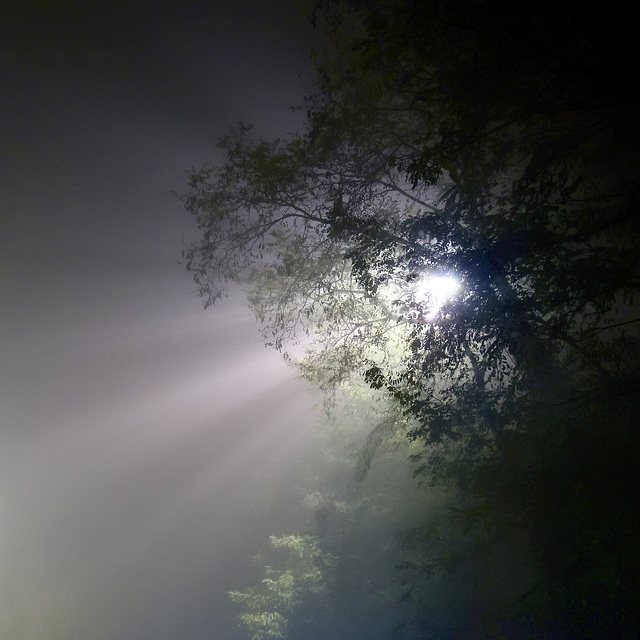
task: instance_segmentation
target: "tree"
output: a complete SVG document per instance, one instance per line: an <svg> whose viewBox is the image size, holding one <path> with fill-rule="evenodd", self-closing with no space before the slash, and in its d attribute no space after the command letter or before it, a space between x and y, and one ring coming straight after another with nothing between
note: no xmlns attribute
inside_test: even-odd
<svg viewBox="0 0 640 640"><path fill-rule="evenodd" d="M333 52L316 63L316 89L305 101L308 117L304 130L286 140L253 142L242 125L221 142L228 159L222 167L192 173L184 202L201 227L202 239L184 251L187 263L209 305L222 295L226 280L244 284L270 343L283 350L298 339L308 350L299 366L304 375L329 393L359 374L372 388L386 391L412 425L408 435L424 447L414 458L418 473L430 482L452 483L460 496L457 512L486 539L526 529L538 563L537 583L512 601L530 608L539 628L561 630L566 634L623 637L637 626L639 560L633 535L640 524L635 460L639 449L638 268L638 130L633 110L625 39L592 8L529 12L522 3L392 0L383 3L324 1L313 15L333 40ZM459 293L437 308L422 283L442 274L457 278Z"/></svg>
<svg viewBox="0 0 640 640"><path fill-rule="evenodd" d="M331 554L325 553L319 548L318 539L312 536L300 535L290 535L278 537L272 536L270 542L273 549L285 550L286 556L282 568L264 567L264 576L258 585L243 591L230 592L231 599L244 607L244 611L238 616L239 625L246 630L251 640L279 639L288 637L289 618L291 614L304 605L307 600L312 599L315 612L315 622L327 617L328 580L334 560Z"/></svg>
<svg viewBox="0 0 640 640"><path fill-rule="evenodd" d="M411 446L407 440L394 434L390 424L378 429L376 444L385 453L378 457L365 482L357 483L353 477L353 463L365 454L354 442L367 436L366 419L375 420L380 416L379 404L385 405L383 397L372 403L372 396L382 396L361 385L352 389L347 403L342 401L335 421L324 418L319 426L323 433L321 453L307 469L307 476L299 486L301 522L314 520L318 526L301 532L271 535L269 549L255 557L262 572L252 585L229 594L240 609L238 621L251 638L287 638L291 640L324 637L341 638L364 636L373 640L385 640L402 619L404 612L399 600L405 588L393 581L396 564L401 558L395 531L417 523L424 516L425 496L411 481L407 453ZM368 442L366 453L370 453L375 444ZM390 422L390 412L382 411Z"/></svg>

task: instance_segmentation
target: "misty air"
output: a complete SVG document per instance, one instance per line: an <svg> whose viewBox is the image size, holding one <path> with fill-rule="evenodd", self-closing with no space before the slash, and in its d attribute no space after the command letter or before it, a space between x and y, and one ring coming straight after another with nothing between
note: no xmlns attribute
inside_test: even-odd
<svg viewBox="0 0 640 640"><path fill-rule="evenodd" d="M625 640L637 637L640 620L639 496L640 408L639 141L629 19L588 6L433 0L134 1L129 4L27 0L0 8L0 202L2 257L0 427L0 637L10 640Z"/></svg>

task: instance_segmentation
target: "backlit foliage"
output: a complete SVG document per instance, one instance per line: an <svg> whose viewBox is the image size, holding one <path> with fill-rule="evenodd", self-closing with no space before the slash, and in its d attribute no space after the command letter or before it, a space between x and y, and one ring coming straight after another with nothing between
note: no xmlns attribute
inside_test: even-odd
<svg viewBox="0 0 640 640"><path fill-rule="evenodd" d="M362 442L358 473L364 478L384 438L409 437L416 478L425 486L445 490L452 498L439 518L431 515L407 537L407 599L432 597L422 578L486 564L506 570L499 553L526 558L526 577L505 577L510 596L471 600L473 633L547 633L567 637L628 637L638 626L640 560L634 538L640 524L636 464L640 441L640 367L638 239L639 139L628 52L599 9L551 7L514 2L328 1L319 2L313 17L334 43L331 54L316 56L316 87L305 100L306 126L285 140L252 141L248 127L240 126L219 143L228 155L222 167L192 172L183 200L201 228L201 239L184 250L187 265L208 305L222 296L229 281L245 287L269 343L286 353L301 348L300 373L332 398L340 397L357 378L386 399ZM455 277L461 288L434 312L415 286L423 277ZM278 574L263 586L276 599L287 592L288 574ZM441 533L444 521L453 526L449 550ZM261 619L279 633L284 622L277 617Z"/></svg>

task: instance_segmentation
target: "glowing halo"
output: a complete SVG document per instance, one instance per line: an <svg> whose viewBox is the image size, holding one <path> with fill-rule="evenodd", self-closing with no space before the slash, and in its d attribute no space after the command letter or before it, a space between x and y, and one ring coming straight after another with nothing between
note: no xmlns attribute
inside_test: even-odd
<svg viewBox="0 0 640 640"><path fill-rule="evenodd" d="M433 319L444 304L452 298L459 290L461 285L458 279L451 275L437 275L425 274L417 279L414 284L414 294L416 302L424 304L427 311L425 319Z"/></svg>

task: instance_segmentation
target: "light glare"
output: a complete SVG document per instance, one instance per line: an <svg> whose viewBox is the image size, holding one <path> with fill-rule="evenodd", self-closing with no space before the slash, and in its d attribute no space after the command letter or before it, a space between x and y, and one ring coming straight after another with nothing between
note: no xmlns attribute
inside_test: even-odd
<svg viewBox="0 0 640 640"><path fill-rule="evenodd" d="M427 306L428 312L427 318L433 318L444 304L459 290L460 284L456 278L447 274L446 276L424 276L417 281L415 287L415 294L417 302L423 303Z"/></svg>

